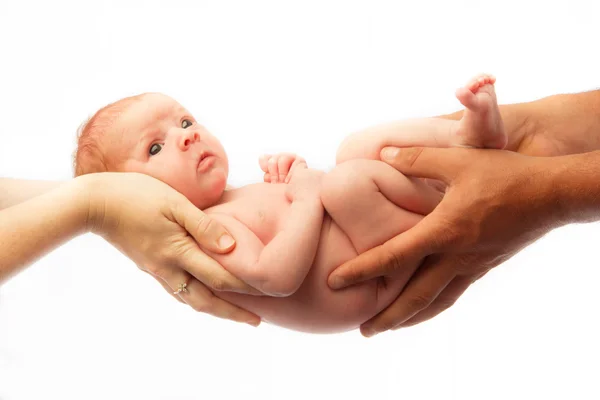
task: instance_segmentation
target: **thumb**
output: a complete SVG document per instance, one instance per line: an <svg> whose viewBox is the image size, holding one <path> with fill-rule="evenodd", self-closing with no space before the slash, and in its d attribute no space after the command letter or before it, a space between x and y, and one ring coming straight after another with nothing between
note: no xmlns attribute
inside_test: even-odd
<svg viewBox="0 0 600 400"><path fill-rule="evenodd" d="M451 182L466 165L466 160L468 160L468 149L444 148L434 148L420 147L404 148L386 147L380 152L381 159L404 174L411 176L440 180L447 184Z"/></svg>
<svg viewBox="0 0 600 400"><path fill-rule="evenodd" d="M190 202L186 198L182 198L175 207L171 207L175 221L187 231L202 246L208 250L218 253L227 253L235 248L235 240L221 224L199 209Z"/></svg>

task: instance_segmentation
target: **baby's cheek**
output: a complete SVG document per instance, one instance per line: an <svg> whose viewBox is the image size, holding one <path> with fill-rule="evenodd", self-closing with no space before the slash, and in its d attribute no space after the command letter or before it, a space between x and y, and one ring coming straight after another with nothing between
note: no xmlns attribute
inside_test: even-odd
<svg viewBox="0 0 600 400"><path fill-rule="evenodd" d="M195 182L190 182L186 181L185 177L181 174L176 173L173 168L173 171L163 172L160 177L156 177L166 183L178 191L185 194L192 188L196 187Z"/></svg>

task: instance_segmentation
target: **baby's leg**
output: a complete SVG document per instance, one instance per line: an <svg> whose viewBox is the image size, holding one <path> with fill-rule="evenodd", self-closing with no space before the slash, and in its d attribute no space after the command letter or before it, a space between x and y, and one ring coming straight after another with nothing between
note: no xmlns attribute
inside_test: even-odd
<svg viewBox="0 0 600 400"><path fill-rule="evenodd" d="M384 162L371 160L352 160L337 166L323 177L321 200L327 212L349 237L357 252L362 253L405 231L414 225L425 215L432 211L442 198L442 194L425 184L421 180L407 177Z"/></svg>
<svg viewBox="0 0 600 400"><path fill-rule="evenodd" d="M336 163L340 164L346 161L363 158L374 160L380 160L380 150L386 146L405 147L423 146L428 147L479 147L502 148L507 144L507 138L497 103L493 84L496 79L486 74L475 78L456 92L457 97L466 108L462 119L458 121L439 118L423 118L403 120L372 127L350 135L341 143L336 155Z"/></svg>
<svg viewBox="0 0 600 400"><path fill-rule="evenodd" d="M324 207L333 220L349 238L357 253L362 253L380 244L409 229L435 208L443 195L420 180L408 178L384 162L371 160L353 160L338 165L324 177L321 197ZM373 294L377 296L378 311L396 297L406 282L392 277L383 281L385 285L379 285L378 292Z"/></svg>
<svg viewBox="0 0 600 400"><path fill-rule="evenodd" d="M456 134L458 139L456 145L461 146L485 148L497 148L501 149L505 147L507 143L507 136L505 132L496 97L494 86L495 78L490 75L480 75L469 81L464 87L460 88L456 91L456 96L459 100L466 108L462 118L459 123Z"/></svg>

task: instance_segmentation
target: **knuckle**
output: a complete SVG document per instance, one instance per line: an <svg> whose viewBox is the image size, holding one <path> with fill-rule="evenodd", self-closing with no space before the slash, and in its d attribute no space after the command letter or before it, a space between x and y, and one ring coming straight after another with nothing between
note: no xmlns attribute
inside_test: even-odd
<svg viewBox="0 0 600 400"><path fill-rule="evenodd" d="M406 155L405 160L409 168L412 168L418 161L424 150L424 148L420 147L416 147L412 148L408 148L402 152Z"/></svg>
<svg viewBox="0 0 600 400"><path fill-rule="evenodd" d="M191 307L194 311L202 313L209 313L209 305L204 302L194 302L190 304Z"/></svg>
<svg viewBox="0 0 600 400"><path fill-rule="evenodd" d="M385 331L389 330L393 328L397 325L397 323L396 319L389 318L385 318L380 321L378 321L377 327L379 331Z"/></svg>
<svg viewBox="0 0 600 400"><path fill-rule="evenodd" d="M150 273L156 277L160 278L164 280L169 276L169 272L167 268L163 266L153 265L155 266L152 266L146 267L146 271Z"/></svg>
<svg viewBox="0 0 600 400"><path fill-rule="evenodd" d="M357 264L351 264L348 269L348 276L350 280L355 281L362 281L368 278L368 273L361 265Z"/></svg>
<svg viewBox="0 0 600 400"><path fill-rule="evenodd" d="M385 247L384 246L382 256L379 260L379 270L386 274L390 274L400 270L400 269L404 263L404 258L399 254L392 249Z"/></svg>
<svg viewBox="0 0 600 400"><path fill-rule="evenodd" d="M196 227L196 232L200 234L201 235L205 235L211 230L214 225L214 221L208 216L206 214L202 214L200 218L198 220Z"/></svg>
<svg viewBox="0 0 600 400"><path fill-rule="evenodd" d="M436 315L448 309L454 305L458 299L454 298L442 298L444 299L439 299L436 306Z"/></svg>
<svg viewBox="0 0 600 400"><path fill-rule="evenodd" d="M482 261L477 253L471 253L467 254L462 254L455 258L455 269L458 274L466 274L468 273L484 271L486 267L483 261Z"/></svg>
<svg viewBox="0 0 600 400"><path fill-rule="evenodd" d="M224 280L220 278L212 278L209 282L208 286L214 290L218 291L222 291L228 288L228 286Z"/></svg>
<svg viewBox="0 0 600 400"><path fill-rule="evenodd" d="M144 265L138 263L136 265L140 270L153 275L155 274L152 272L150 267L146 267L144 263Z"/></svg>
<svg viewBox="0 0 600 400"><path fill-rule="evenodd" d="M430 305L432 301L428 296L424 295L414 295L408 299L407 302L409 308L414 311L419 311L424 309Z"/></svg>
<svg viewBox="0 0 600 400"><path fill-rule="evenodd" d="M461 228L461 223L451 216L445 215L439 212L436 222L437 227L434 237L431 238L431 243L433 248L444 248L450 246L462 246L469 234L469 231Z"/></svg>
<svg viewBox="0 0 600 400"><path fill-rule="evenodd" d="M463 254L459 256L457 256L455 261L457 269L460 271L466 271L472 268L472 267L476 261L474 255Z"/></svg>

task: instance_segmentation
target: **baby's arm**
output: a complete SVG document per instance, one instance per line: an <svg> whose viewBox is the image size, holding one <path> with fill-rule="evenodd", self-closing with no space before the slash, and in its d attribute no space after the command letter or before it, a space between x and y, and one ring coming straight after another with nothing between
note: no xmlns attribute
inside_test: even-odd
<svg viewBox="0 0 600 400"><path fill-rule="evenodd" d="M324 173L316 170L303 169L296 171L288 188L289 197L292 203L284 226L268 244L264 245L252 231L233 217L222 214L210 214L218 221L236 238L236 247L231 253L224 255L210 254L231 273L267 295L276 296L289 296L299 288L311 268L318 246L324 211L320 198L319 184Z"/></svg>
<svg viewBox="0 0 600 400"><path fill-rule="evenodd" d="M406 147L416 146L437 147L451 147L459 122L437 118L422 118L420 119L412 119L385 124L363 130L350 135L339 146L336 156L336 164L353 159L365 159L380 160L380 150L387 146Z"/></svg>

